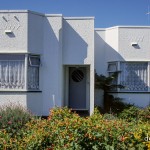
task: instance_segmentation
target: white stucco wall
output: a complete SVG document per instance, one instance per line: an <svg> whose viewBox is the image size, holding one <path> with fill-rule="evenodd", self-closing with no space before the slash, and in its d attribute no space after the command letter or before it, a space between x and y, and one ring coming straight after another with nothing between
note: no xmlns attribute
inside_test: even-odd
<svg viewBox="0 0 150 150"><path fill-rule="evenodd" d="M150 27L119 27L119 39L118 44L119 42L119 54L122 56L123 60L128 61L149 61L150 59L150 52L149 54L150 44L149 40L150 38ZM138 43L138 46L136 47L132 46L131 43L134 42Z"/></svg>
<svg viewBox="0 0 150 150"><path fill-rule="evenodd" d="M105 39L105 29L95 29L94 38L94 56L95 56L94 60L96 72L99 74L106 74L106 66L107 68L105 61L105 54L106 56L105 51L106 44Z"/></svg>
<svg viewBox="0 0 150 150"><path fill-rule="evenodd" d="M43 36L44 37L43 33L44 29L43 25L44 27L44 20L45 16L41 14L29 11L28 16L28 52L38 54L42 54L43 50L43 38L44 40Z"/></svg>
<svg viewBox="0 0 150 150"><path fill-rule="evenodd" d="M119 27L119 53L121 57L120 61L150 61L150 52L149 54L150 45L149 41L150 37L150 27L130 27L126 26L128 27ZM150 100L149 91L146 93L147 92L143 93L142 92L136 93L119 93L118 96L124 99L124 101L131 103L133 103L138 106L143 107L145 107L149 105L150 104ZM133 43L131 42L139 44L135 47L131 45ZM150 85L150 81L148 78L148 85ZM148 70L149 72L149 69Z"/></svg>
<svg viewBox="0 0 150 150"><path fill-rule="evenodd" d="M61 33L62 25L62 15L47 15L45 19L44 20L44 37L43 41L44 41L43 45L44 45L42 57L42 65L41 69L42 75L42 90L43 110L43 115L48 115L49 113L49 109L53 107L54 107L53 98L53 94L55 98L55 104L58 106L62 106L63 102L63 95L62 91L63 85L62 86L63 82L62 75L63 77L62 71L63 73L62 58L62 31Z"/></svg>
<svg viewBox="0 0 150 150"><path fill-rule="evenodd" d="M4 53L11 52L27 52L27 25L28 27L27 20L27 11L0 11L0 52L6 52ZM10 30L13 32L10 34L5 34L5 30Z"/></svg>
<svg viewBox="0 0 150 150"><path fill-rule="evenodd" d="M8 10L4 11L0 11L0 53L23 53L25 54L29 52L35 53L39 53L39 50L42 50L43 44L43 41L41 42L38 41L41 35L42 31L40 27L42 26L37 23L37 19L39 21L40 16L36 15L33 17L34 13L26 10ZM22 105L24 107L29 109L33 114L38 115L42 115L42 96L41 92L32 92L30 93L25 89L21 91L14 90L16 91L11 90L11 92L6 90L5 91L5 92L0 91L0 106L7 105L11 103L17 104L18 103ZM5 30L10 30L13 32L10 34L5 34ZM33 24L33 21L38 24ZM30 22L32 23L30 25L29 21ZM39 36L38 32L39 33L41 34ZM37 26L33 28L33 26ZM42 24L42 23L43 22L39 23ZM34 33L37 32L37 34ZM34 39L38 38L37 39L37 40Z"/></svg>
<svg viewBox="0 0 150 150"><path fill-rule="evenodd" d="M117 61L118 60L120 56L118 52L119 48L118 45L119 44L118 41L118 29L117 27L114 27L106 29L105 38L106 45L105 48L105 62L113 61Z"/></svg>
<svg viewBox="0 0 150 150"><path fill-rule="evenodd" d="M63 64L69 65L67 64L73 65L80 64L92 64L94 60L94 19L93 17L85 18L66 18L65 16L63 23Z"/></svg>
<svg viewBox="0 0 150 150"><path fill-rule="evenodd" d="M41 93L34 93L18 92L0 92L0 107L11 105L20 105L24 107L25 108L26 108L30 111L35 115L41 116L42 114L42 104Z"/></svg>
<svg viewBox="0 0 150 150"><path fill-rule="evenodd" d="M55 99L55 104L60 107L64 105L64 65L88 65L90 69L90 96L88 101L90 102L90 113L92 113L94 108L94 17L85 18L71 19L67 18L63 18L62 15L47 15L34 12L30 11L6 11L0 12L1 18L1 26L0 30L1 36L0 45L0 52L9 53L26 53L41 54L41 60L42 64L40 67L40 88L41 92L34 93L30 94L24 91L25 94L20 96L20 100L22 105L32 110L36 114L41 115L48 115L50 108L54 107L54 103L53 98ZM16 99L18 100L18 92L11 95L7 93L1 94L7 97L5 103L7 104L9 100L13 99L12 102ZM4 34L5 28L9 29L11 28L13 33L8 35Z"/></svg>
<svg viewBox="0 0 150 150"><path fill-rule="evenodd" d="M114 97L119 97L123 99L121 100L127 103L134 104L135 106L142 107L143 108L148 106L149 104L150 106L150 94L148 93L142 93L138 92L140 93L118 93L114 94Z"/></svg>
<svg viewBox="0 0 150 150"><path fill-rule="evenodd" d="M95 54L94 52L95 57L94 61L95 67L95 72L100 75L101 74L105 75L107 72L106 73L107 63L104 61L106 61L105 58L106 53L105 49L106 45L105 38L105 29L95 29L94 40L94 47L95 51L94 49ZM94 103L97 107L97 105L103 107L103 91L98 89L95 89L94 96L95 94L94 99Z"/></svg>

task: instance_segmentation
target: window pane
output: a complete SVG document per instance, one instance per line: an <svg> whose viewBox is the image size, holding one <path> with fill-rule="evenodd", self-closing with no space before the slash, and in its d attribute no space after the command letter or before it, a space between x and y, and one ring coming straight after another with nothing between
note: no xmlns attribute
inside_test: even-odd
<svg viewBox="0 0 150 150"><path fill-rule="evenodd" d="M29 61L28 65L29 63L28 70L28 89L31 90L38 90L39 88L39 72L40 58L39 56L29 56Z"/></svg>
<svg viewBox="0 0 150 150"><path fill-rule="evenodd" d="M31 66L35 66L39 67L40 63L40 57L38 56L29 56L29 65Z"/></svg>
<svg viewBox="0 0 150 150"><path fill-rule="evenodd" d="M108 63L108 69L107 69L109 77L111 77L117 70L117 62L112 62ZM117 85L118 83L118 77L117 77L113 79L111 85ZM111 91L115 91L118 89L115 87L116 86L112 87Z"/></svg>
<svg viewBox="0 0 150 150"><path fill-rule="evenodd" d="M109 63L108 66L108 71L113 72L117 71L117 64L115 63Z"/></svg>
<svg viewBox="0 0 150 150"><path fill-rule="evenodd" d="M148 91L148 84L147 86L148 80L147 71L148 63L146 62L130 62L132 63L127 62L123 62L120 64L121 72L121 80L120 84L126 87L125 88L120 90L124 91Z"/></svg>
<svg viewBox="0 0 150 150"><path fill-rule="evenodd" d="M15 55L11 54L5 55L7 54L1 54L0 57L0 89L23 89L25 84L25 79L24 72L25 68L24 61L25 56L23 55Z"/></svg>

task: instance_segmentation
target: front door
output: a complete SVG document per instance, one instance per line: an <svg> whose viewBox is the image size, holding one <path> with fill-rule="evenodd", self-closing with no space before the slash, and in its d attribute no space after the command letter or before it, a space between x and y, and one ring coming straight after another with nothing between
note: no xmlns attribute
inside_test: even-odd
<svg viewBox="0 0 150 150"><path fill-rule="evenodd" d="M69 107L73 109L85 109L86 107L86 68L84 67L77 67L79 68L73 67L69 67Z"/></svg>

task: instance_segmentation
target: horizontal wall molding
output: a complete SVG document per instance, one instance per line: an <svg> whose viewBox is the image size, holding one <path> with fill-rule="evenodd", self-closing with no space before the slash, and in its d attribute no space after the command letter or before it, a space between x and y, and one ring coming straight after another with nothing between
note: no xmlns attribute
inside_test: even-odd
<svg viewBox="0 0 150 150"><path fill-rule="evenodd" d="M0 91L0 93L41 93L43 91L35 91L31 90L33 91Z"/></svg>
<svg viewBox="0 0 150 150"><path fill-rule="evenodd" d="M113 93L111 94L115 93L118 94L116 93L121 94L127 94L125 93L130 94L150 94L149 90L148 92L141 92L143 91L139 92L141 91L137 92L136 91L134 92L135 91L131 92L125 91L123 92L106 92L109 93Z"/></svg>

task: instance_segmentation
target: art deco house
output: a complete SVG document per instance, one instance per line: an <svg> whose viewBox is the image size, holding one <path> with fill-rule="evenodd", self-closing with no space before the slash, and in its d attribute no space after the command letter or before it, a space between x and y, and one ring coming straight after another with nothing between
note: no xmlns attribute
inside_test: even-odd
<svg viewBox="0 0 150 150"><path fill-rule="evenodd" d="M150 82L149 76L150 58L150 27L134 26L122 26L103 29L94 29L94 17L64 17L58 14L43 14L31 11L23 10L1 10L0 13L0 105L3 105L11 103L18 103L32 111L35 115L45 116L49 114L49 109L57 106L61 107L66 106L76 110L88 110L91 115L94 108L94 104L103 106L103 92L94 88L94 80L95 70L98 74L109 75L116 71L120 71L117 82L125 86L127 88L117 90L112 92L114 96L123 98L124 101L132 103L141 107L146 107L150 102L150 90L149 86Z"/></svg>

